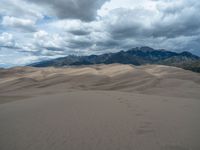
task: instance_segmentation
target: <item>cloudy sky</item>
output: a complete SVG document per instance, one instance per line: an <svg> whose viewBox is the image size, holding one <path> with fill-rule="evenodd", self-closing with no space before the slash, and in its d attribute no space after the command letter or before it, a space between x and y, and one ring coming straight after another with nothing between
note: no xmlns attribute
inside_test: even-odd
<svg viewBox="0 0 200 150"><path fill-rule="evenodd" d="M99 54L107 52L114 52L120 50L125 50L139 46L149 46L158 49L165 49L178 52L185 51L189 51L200 56L200 0L0 0L0 67L5 67L18 65L22 65L33 62L58 57L65 56L71 54L80 55Z"/></svg>

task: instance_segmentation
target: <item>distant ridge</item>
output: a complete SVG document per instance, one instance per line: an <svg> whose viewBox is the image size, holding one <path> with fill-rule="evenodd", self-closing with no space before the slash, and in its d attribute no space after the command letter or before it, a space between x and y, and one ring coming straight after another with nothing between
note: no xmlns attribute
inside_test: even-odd
<svg viewBox="0 0 200 150"><path fill-rule="evenodd" d="M165 65L179 67L184 69L193 71L198 72L200 72L200 57L197 56L189 52L185 52L179 53L163 50L156 50L152 48L148 47L137 47L131 49L127 51L122 51L114 53L108 53L100 55L80 56L76 56L72 55L65 57L55 59L51 60L34 63L29 65L29 66L38 67L47 67L51 66L58 67L76 65L84 65L103 64L111 64L115 63L126 64L138 65L153 64Z"/></svg>

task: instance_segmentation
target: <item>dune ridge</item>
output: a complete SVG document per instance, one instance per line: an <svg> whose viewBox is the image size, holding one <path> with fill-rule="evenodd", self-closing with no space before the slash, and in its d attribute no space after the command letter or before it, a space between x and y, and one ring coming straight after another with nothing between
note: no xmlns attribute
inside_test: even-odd
<svg viewBox="0 0 200 150"><path fill-rule="evenodd" d="M68 89L95 90L110 90L141 93L146 94L152 93L156 95L165 95L166 92L168 96L183 97L192 97L199 98L200 82L200 75L197 73L195 73L178 68L158 65L150 65L142 66L138 67L130 65L112 64L114 65L97 65L77 67L55 68L51 67L47 68L21 67L11 68L13 69L5 69L0 71L1 76L0 81L0 91L6 93L4 92L20 91L20 89L27 90L35 89L35 91L40 90L45 87L53 92L63 91Z"/></svg>

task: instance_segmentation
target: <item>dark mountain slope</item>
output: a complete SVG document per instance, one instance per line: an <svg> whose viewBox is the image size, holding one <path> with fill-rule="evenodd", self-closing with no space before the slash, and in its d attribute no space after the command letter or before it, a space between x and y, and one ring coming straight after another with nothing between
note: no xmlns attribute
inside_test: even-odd
<svg viewBox="0 0 200 150"><path fill-rule="evenodd" d="M45 61L40 62L32 64L29 66L40 67L45 67L52 66L57 67L73 65L83 65L102 64L110 64L114 63L129 64L137 65L154 64L166 65L170 66L174 66L194 71L199 72L200 61L200 57L199 57L188 52L177 53L169 51L161 50L156 50L149 47L143 47L139 48L134 48L127 51L122 51L115 53L109 53L100 55L80 56L69 56L61 58Z"/></svg>

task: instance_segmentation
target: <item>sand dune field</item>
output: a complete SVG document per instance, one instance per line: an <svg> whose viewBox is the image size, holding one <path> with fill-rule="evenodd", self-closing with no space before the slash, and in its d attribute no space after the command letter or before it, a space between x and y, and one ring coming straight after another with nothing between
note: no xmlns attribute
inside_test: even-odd
<svg viewBox="0 0 200 150"><path fill-rule="evenodd" d="M173 67L154 65L138 66L114 64L112 65L99 65L75 67L55 68L43 68L19 67L8 69L0 69L0 150L200 150L200 74Z"/></svg>

